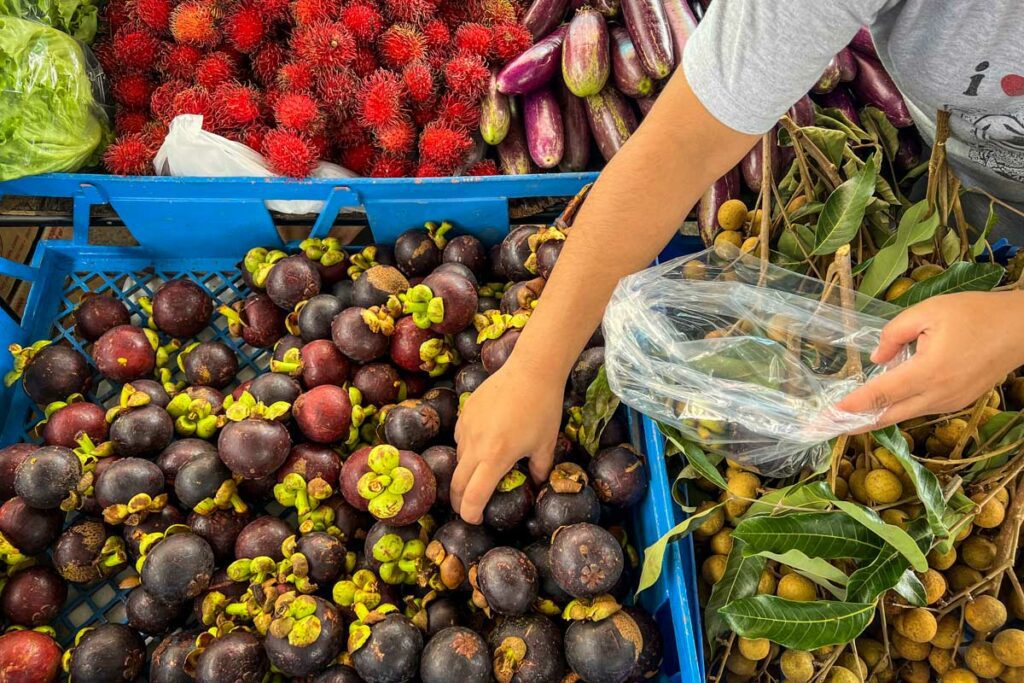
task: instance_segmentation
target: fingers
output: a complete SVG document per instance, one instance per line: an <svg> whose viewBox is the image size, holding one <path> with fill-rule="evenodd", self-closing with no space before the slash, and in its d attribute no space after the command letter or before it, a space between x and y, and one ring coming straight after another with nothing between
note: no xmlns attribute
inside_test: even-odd
<svg viewBox="0 0 1024 683"><path fill-rule="evenodd" d="M877 364L889 363L904 346L916 340L927 328L928 319L927 312L919 307L914 307L898 315L883 328L878 346L872 354L870 359Z"/></svg>
<svg viewBox="0 0 1024 683"><path fill-rule="evenodd" d="M919 357L915 358L871 380L842 399L836 407L841 410L852 413L858 413L882 410L921 393L927 384L921 376L922 371Z"/></svg>
<svg viewBox="0 0 1024 683"><path fill-rule="evenodd" d="M478 460L466 454L470 452L460 443L458 447L458 463L454 473L450 487L451 504L454 511L458 514L461 504L463 495L478 464Z"/></svg>
<svg viewBox="0 0 1024 683"><path fill-rule="evenodd" d="M539 486L546 481L551 471L554 457L554 452L557 442L557 435L556 438L543 448L532 454L529 460L529 472L534 483Z"/></svg>
<svg viewBox="0 0 1024 683"><path fill-rule="evenodd" d="M471 524L480 524L483 520L483 512L497 485L507 471L488 462L483 462L477 466L470 481L460 499L459 515L465 521Z"/></svg>
<svg viewBox="0 0 1024 683"><path fill-rule="evenodd" d="M884 411L875 428L882 428L914 418L935 413L932 403L925 395L919 395L894 404Z"/></svg>

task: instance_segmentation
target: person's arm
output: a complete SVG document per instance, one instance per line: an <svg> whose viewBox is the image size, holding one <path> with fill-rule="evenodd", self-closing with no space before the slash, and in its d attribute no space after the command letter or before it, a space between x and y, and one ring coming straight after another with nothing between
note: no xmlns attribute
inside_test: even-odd
<svg viewBox="0 0 1024 683"><path fill-rule="evenodd" d="M648 266L684 220L704 190L729 169L759 140L757 136L739 133L722 124L703 107L679 69L644 122L604 170L579 213L539 303L506 364L471 395L465 405L455 430L460 461L452 483L452 506L467 522L480 523L485 505L499 480L523 457L531 457L530 470L535 480L542 480L549 471L562 412L562 393L573 363L600 322L605 305L620 278Z"/></svg>

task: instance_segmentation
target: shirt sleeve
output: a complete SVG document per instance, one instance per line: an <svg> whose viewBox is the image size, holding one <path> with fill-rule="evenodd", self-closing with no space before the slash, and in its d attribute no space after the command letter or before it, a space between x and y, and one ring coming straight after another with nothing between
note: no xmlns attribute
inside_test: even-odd
<svg viewBox="0 0 1024 683"><path fill-rule="evenodd" d="M869 25L888 0L714 0L685 48L682 65L689 84L697 97L713 116L726 126L745 134L761 134L770 129L785 112L814 85L833 56L846 46L861 26Z"/></svg>

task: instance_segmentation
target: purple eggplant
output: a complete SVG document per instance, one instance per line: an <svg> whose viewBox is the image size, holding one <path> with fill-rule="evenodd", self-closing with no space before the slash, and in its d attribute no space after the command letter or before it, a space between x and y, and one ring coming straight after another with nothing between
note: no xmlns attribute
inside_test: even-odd
<svg viewBox="0 0 1024 683"><path fill-rule="evenodd" d="M642 98L650 96L654 90L654 82L642 67L628 31L621 27L615 27L611 29L612 46L611 59L612 73L616 87L625 95L636 98Z"/></svg>
<svg viewBox="0 0 1024 683"><path fill-rule="evenodd" d="M760 192L764 167L763 161L762 144L760 139L741 161L739 165L740 171L745 184L753 192ZM778 179L783 160L780 147L778 143L778 125L771 131L771 166L774 179Z"/></svg>
<svg viewBox="0 0 1024 683"><path fill-rule="evenodd" d="M913 121L903 97L888 74L879 62L860 53L853 53L857 66L857 74L851 85L853 92L862 104L869 104L882 110L893 125L899 129L913 125Z"/></svg>
<svg viewBox="0 0 1024 683"><path fill-rule="evenodd" d="M718 231L718 213L720 206L730 199L734 199L739 196L740 174L738 168L734 168L717 180L702 196L698 204L698 224L701 238L707 246L711 246Z"/></svg>
<svg viewBox="0 0 1024 683"><path fill-rule="evenodd" d="M812 88L812 92L819 94L829 93L837 87L840 82L841 76L841 72L837 57L833 57L829 62L822 74Z"/></svg>
<svg viewBox="0 0 1024 683"><path fill-rule="evenodd" d="M914 128L907 128L899 130L899 147L893 160L897 169L903 172L909 171L917 166L921 163L923 150L920 137Z"/></svg>
<svg viewBox="0 0 1024 683"><path fill-rule="evenodd" d="M862 27L853 38L849 45L851 49L859 53L870 57L877 60L878 56L874 43L869 31L866 27Z"/></svg>
<svg viewBox="0 0 1024 683"><path fill-rule="evenodd" d="M580 172L585 170L589 164L592 140L585 101L573 95L564 85L560 83L559 90L560 102L563 119L564 151L559 167L562 172Z"/></svg>
<svg viewBox="0 0 1024 683"><path fill-rule="evenodd" d="M649 114L657 99L659 93L655 93L647 97L634 98L641 113L641 117L644 118Z"/></svg>
<svg viewBox="0 0 1024 683"><path fill-rule="evenodd" d="M844 83L850 82L856 77L857 71L857 66L853 56L852 51L848 48L843 48L836 56L836 60L838 64L840 72L840 81Z"/></svg>
<svg viewBox="0 0 1024 683"><path fill-rule="evenodd" d="M815 100L824 108L834 108L839 110L852 122L860 126L860 119L854 101L846 88L839 87L829 93L817 96Z"/></svg>
<svg viewBox="0 0 1024 683"><path fill-rule="evenodd" d="M517 113L513 110L507 134L497 148L500 166L503 175L525 175L531 173L532 167L522 123Z"/></svg>
<svg viewBox="0 0 1024 683"><path fill-rule="evenodd" d="M814 105L809 96L805 95L796 101L787 113L796 125L803 127L814 125Z"/></svg>
<svg viewBox="0 0 1024 683"><path fill-rule="evenodd" d="M631 37L643 67L656 81L666 78L671 72L675 64L674 44L662 0L622 0L622 12L625 25Z"/></svg>
<svg viewBox="0 0 1024 683"><path fill-rule="evenodd" d="M681 63L685 46L689 38L697 28L697 19L686 0L663 0L663 5L673 43L674 65L678 67Z"/></svg>
<svg viewBox="0 0 1024 683"><path fill-rule="evenodd" d="M508 131L511 118L511 104L507 95L498 91L497 84L497 74L492 72L489 89L482 99L480 119L480 135L486 143L492 145L498 145L505 137Z"/></svg>
<svg viewBox="0 0 1024 683"><path fill-rule="evenodd" d="M531 33L534 41L546 35L560 23L565 14L570 0L534 0L523 16L522 23Z"/></svg>
<svg viewBox="0 0 1024 683"><path fill-rule="evenodd" d="M537 165L545 170L558 166L563 157L565 147L561 109L553 92L550 87L542 87L524 96L524 116L527 144L530 156Z"/></svg>
<svg viewBox="0 0 1024 683"><path fill-rule="evenodd" d="M585 97L599 93L604 87L608 79L611 68L609 52L609 36L606 22L603 16L591 7L585 6L579 9L569 24L562 47L562 72L563 80L571 92L579 97Z"/></svg>
<svg viewBox="0 0 1024 683"><path fill-rule="evenodd" d="M558 73L561 63L561 51L567 27L561 26L507 64L497 75L497 87L499 92L511 95L527 93L546 84Z"/></svg>
<svg viewBox="0 0 1024 683"><path fill-rule="evenodd" d="M618 14L620 10L620 0L573 0L570 4L570 10L574 11L584 6L588 6L592 7L609 19L615 18Z"/></svg>
<svg viewBox="0 0 1024 683"><path fill-rule="evenodd" d="M599 94L590 96L585 99L590 128L599 150L606 161L610 160L637 128L636 116L629 103L615 87L609 84Z"/></svg>

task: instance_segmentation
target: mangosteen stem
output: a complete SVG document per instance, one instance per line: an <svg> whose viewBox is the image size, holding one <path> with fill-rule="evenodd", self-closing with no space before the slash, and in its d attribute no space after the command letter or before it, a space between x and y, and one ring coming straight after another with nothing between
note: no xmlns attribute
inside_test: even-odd
<svg viewBox="0 0 1024 683"><path fill-rule="evenodd" d="M444 301L439 297L434 296L433 291L427 286L423 284L412 286L405 294L398 295L403 305L402 312L411 315L416 326L422 329L427 329L433 324L441 323L444 319Z"/></svg>
<svg viewBox="0 0 1024 683"><path fill-rule="evenodd" d="M105 418L108 424L113 422L116 417L121 413L132 408L140 407L149 404L151 400L150 396L144 392L138 391L130 383L123 386L119 396L118 405L111 408L106 413Z"/></svg>
<svg viewBox="0 0 1024 683"><path fill-rule="evenodd" d="M432 240L439 250L443 250L447 244L446 234L452 230L453 225L445 220L439 225L433 222L426 222L425 227L431 240Z"/></svg>
<svg viewBox="0 0 1024 683"><path fill-rule="evenodd" d="M240 309L243 302L239 301L231 305L224 304L218 307L217 311L227 320L229 333L236 338L242 335L242 329L245 325L240 316Z"/></svg>
<svg viewBox="0 0 1024 683"><path fill-rule="evenodd" d="M299 348L291 348L284 353L281 360L273 359L270 362L270 369L272 372L286 374L293 377L298 377L302 375L304 368L301 356L301 352Z"/></svg>
<svg viewBox="0 0 1024 683"><path fill-rule="evenodd" d="M361 252L352 256L350 260L351 264L347 271L348 276L355 281L362 273L380 264L376 261L377 248L374 246L369 246L364 248Z"/></svg>
<svg viewBox="0 0 1024 683"><path fill-rule="evenodd" d="M20 378L25 370L37 353L51 343L49 340L40 340L35 342L29 347L25 348L17 344L12 344L7 347L14 359L13 369L5 375L4 380L5 386L10 387Z"/></svg>

